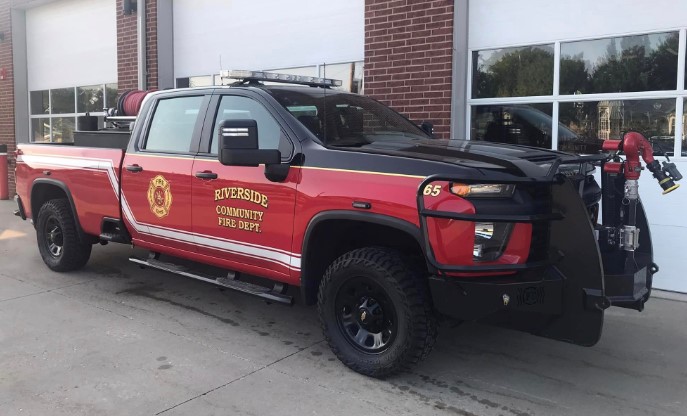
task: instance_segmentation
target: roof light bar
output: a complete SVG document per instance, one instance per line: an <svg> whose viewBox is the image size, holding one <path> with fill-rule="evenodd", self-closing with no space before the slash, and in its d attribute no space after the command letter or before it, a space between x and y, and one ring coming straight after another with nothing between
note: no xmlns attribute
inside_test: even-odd
<svg viewBox="0 0 687 416"><path fill-rule="evenodd" d="M261 71L237 70L233 70L229 71L221 71L220 75L222 79L254 80L259 81L277 82L322 87L338 87L342 85L342 81L333 79L317 77L285 74Z"/></svg>

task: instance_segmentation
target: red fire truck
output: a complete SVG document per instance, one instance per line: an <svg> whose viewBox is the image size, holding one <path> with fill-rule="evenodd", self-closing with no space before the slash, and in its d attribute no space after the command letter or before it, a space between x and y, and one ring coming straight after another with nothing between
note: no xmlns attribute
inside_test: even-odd
<svg viewBox="0 0 687 416"><path fill-rule="evenodd" d="M291 304L294 286L300 288L300 298L307 304L317 303L324 335L337 357L354 371L381 378L420 360L429 353L435 341L437 316L483 321L589 347L600 339L605 308L617 306L642 310L658 267L654 264L650 231L637 189L642 158L667 193L681 177L672 164L653 160L651 147L639 133L629 133L620 141L608 141L605 153L583 156L529 147L472 141L449 141L433 139L431 124L418 125L373 99L332 89L336 80L240 70L226 75L236 80L231 86L161 91L147 95L135 120L116 115L108 120L119 128L83 133L89 137L74 144L21 144L17 151L17 215L34 223L40 255L51 270L66 272L86 265L93 244L122 243L149 250L148 258L130 257L138 265L184 275L281 303ZM601 188L592 174L601 168ZM131 129L120 126L124 121L133 121ZM256 284L256 277L271 284Z"/></svg>

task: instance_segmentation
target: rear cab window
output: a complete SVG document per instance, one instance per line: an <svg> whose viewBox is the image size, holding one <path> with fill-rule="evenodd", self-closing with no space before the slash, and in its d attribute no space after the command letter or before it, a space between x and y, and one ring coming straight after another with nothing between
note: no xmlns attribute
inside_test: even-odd
<svg viewBox="0 0 687 416"><path fill-rule="evenodd" d="M151 152L174 153L188 153L192 151L191 147L199 116L204 109L203 103L205 96L183 96L160 99L157 103L148 129L148 133L142 149Z"/></svg>

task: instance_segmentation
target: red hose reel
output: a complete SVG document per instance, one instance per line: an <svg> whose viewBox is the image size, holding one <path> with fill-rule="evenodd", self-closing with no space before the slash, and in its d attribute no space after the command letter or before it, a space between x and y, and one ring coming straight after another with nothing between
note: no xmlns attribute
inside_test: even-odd
<svg viewBox="0 0 687 416"><path fill-rule="evenodd" d="M149 90L145 91L139 90L131 90L123 93L119 98L117 104L117 116L137 116L145 97L155 90Z"/></svg>

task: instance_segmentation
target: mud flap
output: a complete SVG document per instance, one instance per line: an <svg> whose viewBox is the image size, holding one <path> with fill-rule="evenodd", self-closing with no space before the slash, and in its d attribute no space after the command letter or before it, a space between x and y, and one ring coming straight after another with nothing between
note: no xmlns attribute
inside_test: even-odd
<svg viewBox="0 0 687 416"><path fill-rule="evenodd" d="M552 209L563 214L563 219L550 222L550 246L549 259L558 259L537 276L541 285L545 285L545 296L556 298L552 301L559 306L556 311L540 308L528 311L521 308L512 308L503 310L483 320L503 327L528 332L540 336L590 347L599 341L602 331L604 310L611 305L605 296L603 264L593 228L586 208L577 190L569 180L565 178L563 182L552 185Z"/></svg>
<svg viewBox="0 0 687 416"><path fill-rule="evenodd" d="M586 346L594 345L600 338L602 331L604 312L610 305L605 295L603 264L593 228L586 207L572 183L566 179L563 183L552 185L553 208L564 214L564 220L550 222L550 256L562 256L553 268L563 277L562 306L562 315L551 317L550 322L543 326L537 335Z"/></svg>

